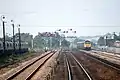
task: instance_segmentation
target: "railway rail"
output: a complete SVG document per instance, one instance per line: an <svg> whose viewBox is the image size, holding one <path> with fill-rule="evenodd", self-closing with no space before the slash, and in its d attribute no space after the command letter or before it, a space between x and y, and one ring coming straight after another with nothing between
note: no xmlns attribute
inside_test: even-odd
<svg viewBox="0 0 120 80"><path fill-rule="evenodd" d="M91 51L94 53L96 53L102 56L106 56L106 57L115 59L120 60L120 55L116 53L115 54L113 53L101 52L95 51Z"/></svg>
<svg viewBox="0 0 120 80"><path fill-rule="evenodd" d="M98 57L97 57L88 53L86 53L82 51L79 52L72 52L72 53L83 65L89 73L93 79L94 80L120 80L119 75L120 77L119 70L120 72L119 68L115 68L114 65L113 63L113 65L109 64L105 61L106 62L103 61L104 59L102 61L101 57L100 59L96 59L100 57Z"/></svg>
<svg viewBox="0 0 120 80"><path fill-rule="evenodd" d="M61 68L56 69L55 75L57 78L52 79L54 80L61 80L65 79L66 80L120 80L120 71L118 71L118 70L111 67L105 64L100 60L99 61L95 58L91 57L93 56L88 56L92 54L85 53L81 51L69 51L65 52L67 51L61 53L63 54L61 55L62 59L60 61L64 62L64 64L60 62L60 64L58 66ZM58 78L59 76L59 79Z"/></svg>
<svg viewBox="0 0 120 80"><path fill-rule="evenodd" d="M73 53L65 53L66 58L65 62L66 60L68 74L68 80L75 80L73 79L77 80L78 79L78 80L82 79L85 80L83 79L88 80L93 80L89 74L79 61L76 59L74 55L71 54ZM75 78L75 74L76 76L77 78ZM70 57L71 57L71 58L70 59ZM68 60L68 58L69 58L69 59ZM76 64L76 65L75 66L75 64ZM73 65L74 65L74 66L73 67ZM77 68L77 69L76 70L76 68Z"/></svg>
<svg viewBox="0 0 120 80"><path fill-rule="evenodd" d="M66 54L65 56L65 60L67 68L68 74L68 80L72 80L72 73L70 68L70 64L69 64Z"/></svg>
<svg viewBox="0 0 120 80"><path fill-rule="evenodd" d="M96 51L92 51L92 52L81 50L81 52L83 52L89 56L91 58L100 62L101 63L111 67L112 68L113 68L120 71L120 64L118 63L115 62L119 62L120 58L120 56L115 56L118 54L111 53L107 53L101 52L101 53ZM94 54L93 55L93 53L94 53ZM100 56L101 56L101 57L100 58ZM103 57L103 58L102 59L102 57ZM107 58L108 58L108 59L107 60ZM114 59L114 60L113 61L113 59ZM112 61L111 62L111 60L112 60Z"/></svg>
<svg viewBox="0 0 120 80"><path fill-rule="evenodd" d="M8 75L10 76L6 76L2 79L5 80L30 80L31 79L34 74L35 76L35 74L45 63L48 59L54 55L55 51L54 52L50 52L42 56L36 60L29 64L28 64L22 68L20 69L16 72L13 72L15 73Z"/></svg>
<svg viewBox="0 0 120 80"><path fill-rule="evenodd" d="M86 54L87 54L87 56L101 63L114 69L120 71L120 65L112 62L100 57L90 54L90 52L82 51L83 52ZM105 53L101 54L103 53L95 53L101 56L106 56L107 59L107 57L113 59L120 60L120 57L119 56L113 57L112 55L108 55Z"/></svg>
<svg viewBox="0 0 120 80"><path fill-rule="evenodd" d="M104 57L113 59L118 60L120 60L120 57L119 56L115 56L103 53L96 53L100 56L103 56Z"/></svg>
<svg viewBox="0 0 120 80"><path fill-rule="evenodd" d="M88 56L89 57L101 63L114 69L120 71L120 65L117 64L104 59L98 57L90 54L86 53Z"/></svg>

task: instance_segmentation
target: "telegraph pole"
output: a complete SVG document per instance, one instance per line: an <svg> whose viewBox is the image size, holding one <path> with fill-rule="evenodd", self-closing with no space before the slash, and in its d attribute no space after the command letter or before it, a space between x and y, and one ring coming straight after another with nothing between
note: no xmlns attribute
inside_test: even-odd
<svg viewBox="0 0 120 80"><path fill-rule="evenodd" d="M115 38L116 38L115 33L115 32L113 32L114 37L113 36L114 39L114 43L116 39Z"/></svg>
<svg viewBox="0 0 120 80"><path fill-rule="evenodd" d="M31 45L33 46L31 46L33 50L34 46L33 48L34 43L33 45L34 41L33 40L33 36L32 34L32 38Z"/></svg>
<svg viewBox="0 0 120 80"><path fill-rule="evenodd" d="M4 54L6 49L5 42L5 16L2 16L3 29L3 52Z"/></svg>
<svg viewBox="0 0 120 80"><path fill-rule="evenodd" d="M52 49L52 37L50 35L50 49Z"/></svg>
<svg viewBox="0 0 120 80"><path fill-rule="evenodd" d="M106 35L106 47L107 45L107 39L108 37Z"/></svg>
<svg viewBox="0 0 120 80"><path fill-rule="evenodd" d="M18 29L19 37L19 53L21 53L21 40L20 29L20 25L18 25Z"/></svg>
<svg viewBox="0 0 120 80"><path fill-rule="evenodd" d="M13 42L14 54L15 52L15 40L14 29L14 24L12 19L11 21L13 29Z"/></svg>

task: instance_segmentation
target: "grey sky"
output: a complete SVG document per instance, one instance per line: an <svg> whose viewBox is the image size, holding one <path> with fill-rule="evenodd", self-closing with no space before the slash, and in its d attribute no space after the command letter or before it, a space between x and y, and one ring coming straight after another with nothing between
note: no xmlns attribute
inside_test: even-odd
<svg viewBox="0 0 120 80"><path fill-rule="evenodd" d="M68 29L70 25L70 27L77 31L77 34L75 35L81 36L81 35L85 36L90 35L96 35L103 34L109 31L111 32L116 31L114 32L119 32L120 30L120 7L119 2L120 4L120 0L0 0L0 15L3 15L7 16L7 23L8 21L6 28L7 31L6 32L11 34L12 30L12 29L9 22L12 18L13 20L14 18L15 24L21 24L21 32L27 32L35 35L39 32L44 31L54 31L59 28L62 28L60 27L61 25L63 29ZM0 27L0 37L2 34L2 27ZM15 28L15 29L17 33L17 28Z"/></svg>

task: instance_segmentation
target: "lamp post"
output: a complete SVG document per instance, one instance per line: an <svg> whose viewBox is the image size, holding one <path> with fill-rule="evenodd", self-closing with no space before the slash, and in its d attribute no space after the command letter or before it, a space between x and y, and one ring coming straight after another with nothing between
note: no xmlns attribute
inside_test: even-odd
<svg viewBox="0 0 120 80"><path fill-rule="evenodd" d="M32 37L31 44L33 46L31 46L33 50L34 46L34 39L32 34L31 39Z"/></svg>
<svg viewBox="0 0 120 80"><path fill-rule="evenodd" d="M19 40L19 53L21 53L21 40L20 29L20 24L19 23L18 28Z"/></svg>
<svg viewBox="0 0 120 80"><path fill-rule="evenodd" d="M76 47L75 46L75 44L73 40L72 42L72 48ZM73 33L74 36L76 33L76 31L71 32ZM75 41L76 37L75 35L75 39L73 35L73 37Z"/></svg>
<svg viewBox="0 0 120 80"><path fill-rule="evenodd" d="M108 37L106 35L106 47L107 45L107 39Z"/></svg>
<svg viewBox="0 0 120 80"><path fill-rule="evenodd" d="M4 54L6 49L5 42L5 16L3 16L5 15L1 16L1 18L3 26L3 52Z"/></svg>
<svg viewBox="0 0 120 80"><path fill-rule="evenodd" d="M72 29L67 29L69 30L65 32L68 33L70 32L73 33L72 37L69 37L72 39L71 44L72 49L74 45L75 44L73 40L74 40L74 38L76 39L76 37L73 36L75 36L76 33L77 32Z"/></svg>
<svg viewBox="0 0 120 80"><path fill-rule="evenodd" d="M51 36L49 37L50 41L50 49L52 49L52 37Z"/></svg>
<svg viewBox="0 0 120 80"><path fill-rule="evenodd" d="M72 30L74 29L68 29L67 31L63 31L60 29L59 29L54 32L63 33L65 34L70 32L74 33L73 35L77 34L76 33L77 32ZM59 44L61 48L61 46L62 38L61 40L62 36L60 34ZM73 46L73 42L71 42L72 44L72 48ZM65 38L67 38L66 36Z"/></svg>
<svg viewBox="0 0 120 80"><path fill-rule="evenodd" d="M114 37L113 38L115 43L116 39L116 35L114 31L113 34Z"/></svg>
<svg viewBox="0 0 120 80"><path fill-rule="evenodd" d="M61 36L60 34L59 45L61 49ZM61 34L61 29L57 30L58 34L60 32Z"/></svg>
<svg viewBox="0 0 120 80"><path fill-rule="evenodd" d="M15 52L15 40L14 29L14 23L12 19L11 22L13 29L13 44L14 54Z"/></svg>
<svg viewBox="0 0 120 80"><path fill-rule="evenodd" d="M50 45L50 47L51 51L53 47L51 46L53 46L52 43L52 33L49 33Z"/></svg>

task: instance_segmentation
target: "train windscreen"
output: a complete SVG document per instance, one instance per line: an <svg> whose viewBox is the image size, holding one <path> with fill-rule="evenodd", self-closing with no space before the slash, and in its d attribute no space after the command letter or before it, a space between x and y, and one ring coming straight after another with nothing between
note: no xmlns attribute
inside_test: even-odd
<svg viewBox="0 0 120 80"><path fill-rule="evenodd" d="M90 41L85 41L85 44L90 44Z"/></svg>

